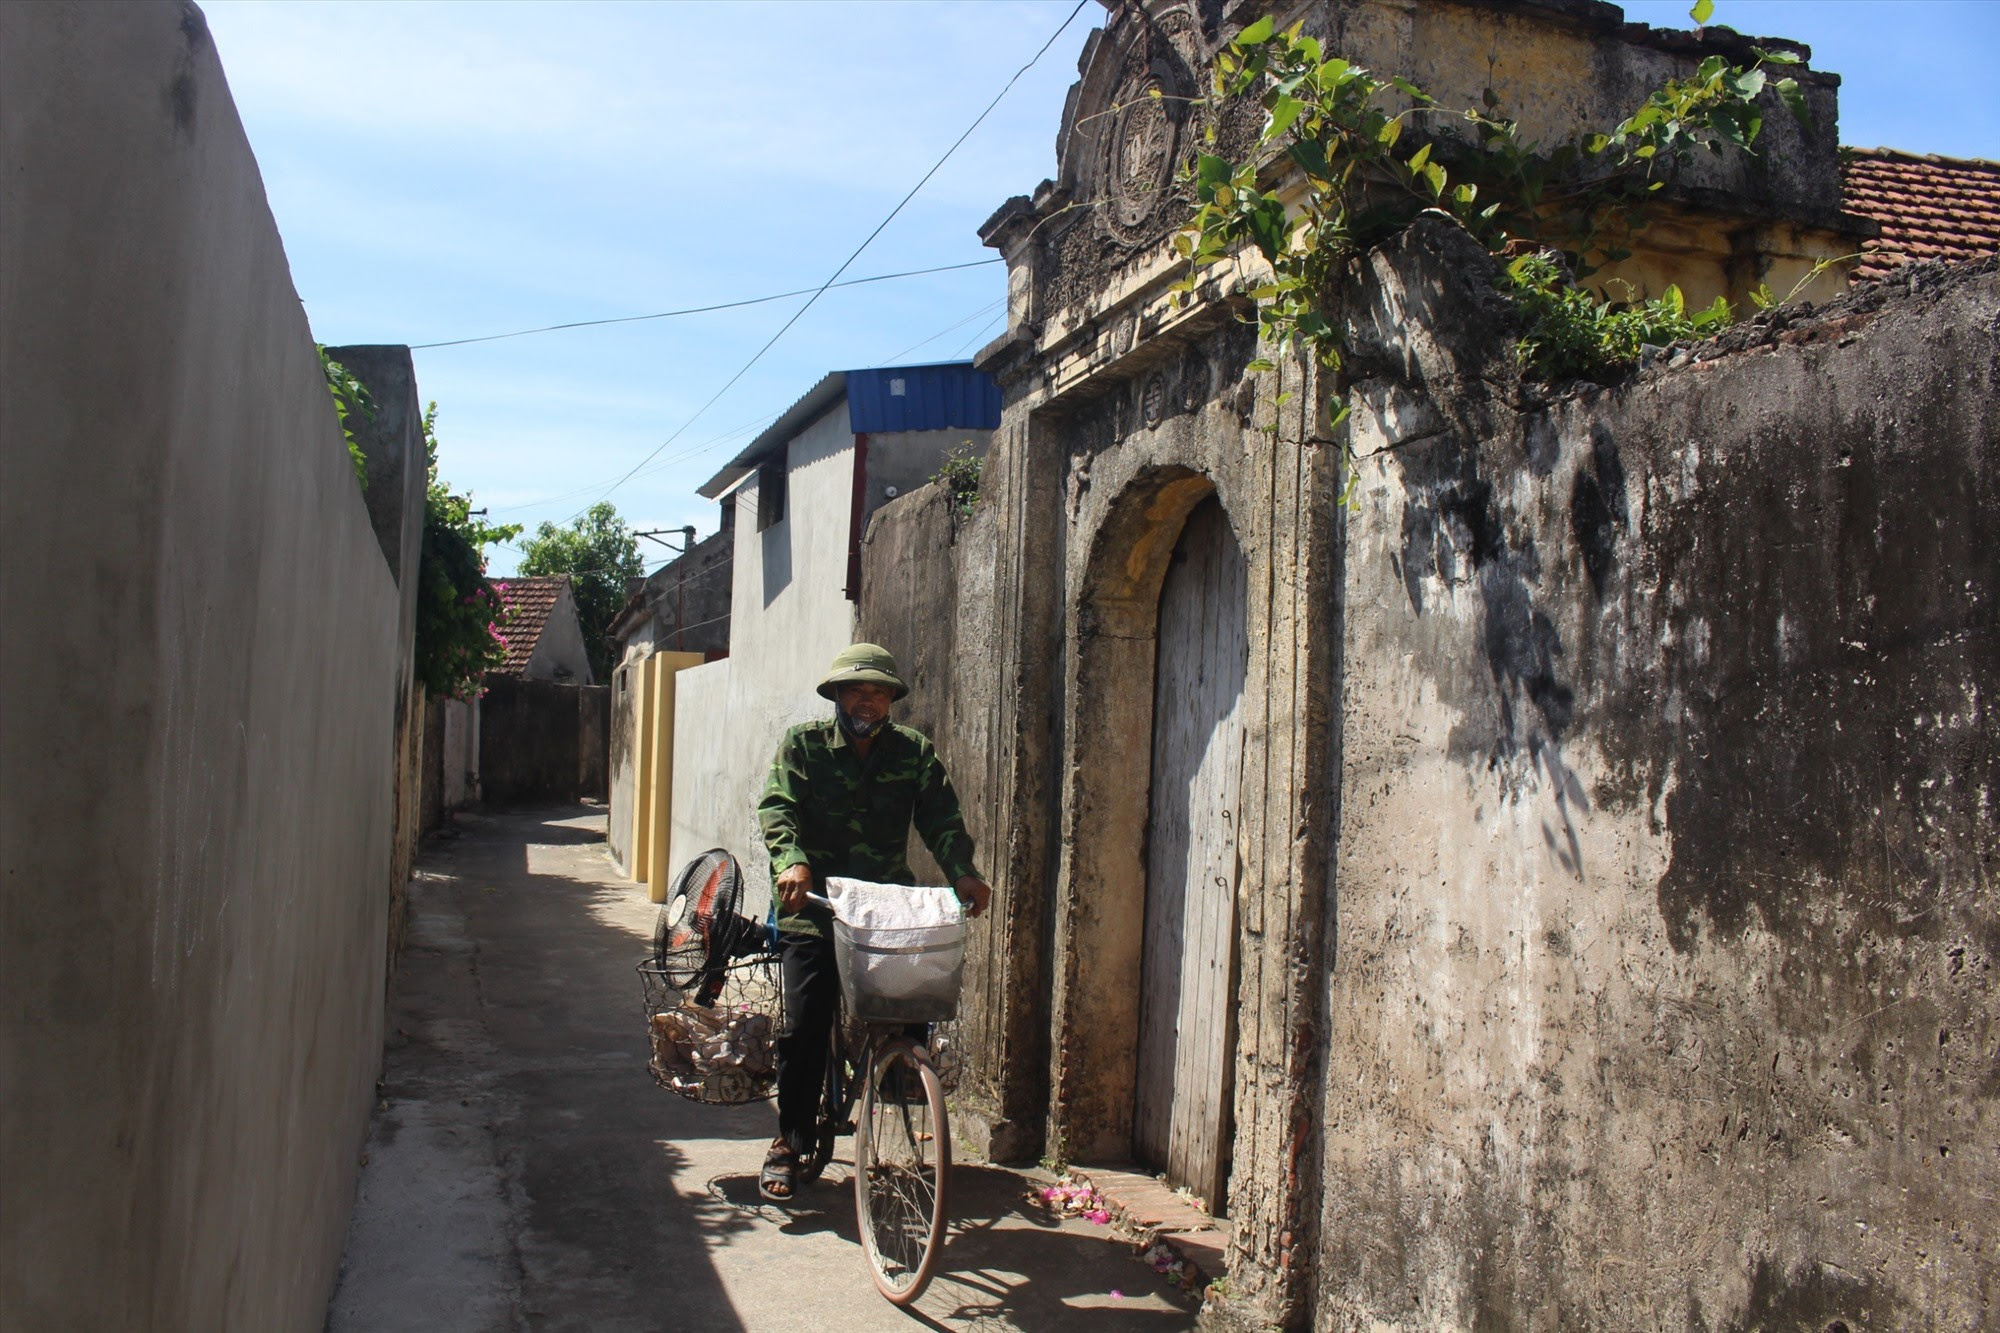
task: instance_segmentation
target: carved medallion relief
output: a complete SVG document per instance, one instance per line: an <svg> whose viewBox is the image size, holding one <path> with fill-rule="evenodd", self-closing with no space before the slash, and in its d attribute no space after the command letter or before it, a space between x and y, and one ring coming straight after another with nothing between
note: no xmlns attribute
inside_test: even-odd
<svg viewBox="0 0 2000 1333"><path fill-rule="evenodd" d="M1193 81L1188 60L1197 49L1198 31L1186 12L1171 9L1146 22L1128 45L1109 105L1100 110L1109 123L1101 135L1095 177L1104 204L1098 211L1106 229L1120 241L1134 246L1153 241L1170 220L1164 206L1173 194Z"/></svg>

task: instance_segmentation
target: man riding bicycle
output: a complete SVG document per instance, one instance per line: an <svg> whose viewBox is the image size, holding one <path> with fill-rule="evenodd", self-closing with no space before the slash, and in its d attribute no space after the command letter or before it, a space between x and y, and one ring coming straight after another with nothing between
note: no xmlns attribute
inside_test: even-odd
<svg viewBox="0 0 2000 1333"><path fill-rule="evenodd" d="M800 1159L813 1149L819 1096L840 989L832 939L831 912L807 900L817 881L836 876L894 884L915 883L904 852L913 826L973 917L985 912L992 891L976 870L958 799L931 743L920 732L888 722L889 707L908 692L889 651L859 642L838 653L817 692L835 704L835 717L791 727L780 742L758 808L773 877L784 991L784 1025L777 1044L779 1134L770 1146L758 1185L764 1197L783 1202L796 1194Z"/></svg>

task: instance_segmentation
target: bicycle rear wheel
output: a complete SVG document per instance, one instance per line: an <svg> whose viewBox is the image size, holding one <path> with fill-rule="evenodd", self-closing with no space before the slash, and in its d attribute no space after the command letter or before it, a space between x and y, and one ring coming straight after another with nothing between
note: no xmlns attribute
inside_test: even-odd
<svg viewBox="0 0 2000 1333"><path fill-rule="evenodd" d="M950 1163L949 1125L942 1090L926 1050L908 1038L896 1038L882 1045L867 1071L855 1136L855 1185L860 1234L878 1289L891 1302L902 1307L916 1300L928 1284L940 1258L947 1218Z"/></svg>

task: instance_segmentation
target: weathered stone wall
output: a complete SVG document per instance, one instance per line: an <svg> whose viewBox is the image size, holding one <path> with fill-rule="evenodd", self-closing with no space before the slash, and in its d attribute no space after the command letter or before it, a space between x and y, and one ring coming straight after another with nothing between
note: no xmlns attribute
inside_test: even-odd
<svg viewBox="0 0 2000 1333"><path fill-rule="evenodd" d="M955 514L943 486L931 483L878 509L865 541L857 638L890 647L912 692L896 709L896 719L931 737L959 795L981 872L991 877L1005 850L993 818L993 792L999 781L993 732L1001 643L993 616L993 506L982 503L970 516ZM989 919L970 933L960 1036L967 1074L960 1087L961 1119L982 1122L972 1133L982 1150L1002 1159L1031 1158L1040 1152L1039 1105L1030 1130L1009 1115L999 1071L1008 1063L1006 988L1039 971L1040 940L1022 944ZM910 864L921 882L943 883L942 873L914 833L910 840ZM1046 1060L1039 1038L1028 1035L1033 1069Z"/></svg>
<svg viewBox="0 0 2000 1333"><path fill-rule="evenodd" d="M0 721L0 1324L7 1329L309 1329L321 1326L339 1255L380 1054L402 600L364 506L265 195L201 13L190 4L0 6L0 570L0 622L9 679Z"/></svg>
<svg viewBox="0 0 2000 1333"><path fill-rule="evenodd" d="M1813 316L1747 328L1620 389L1515 399L1504 306L1492 302L1485 256L1448 225L1427 222L1372 258L1358 285L1352 401L1364 469L1341 582L1320 603L1345 621L1335 944L1327 959L1323 1162L1315 1327L1976 1327L2000 1315L1992 1200L2000 1195L1995 863L2000 750L1989 711L2000 673L1996 634L2000 269L1928 275L1907 290L1876 289Z"/></svg>

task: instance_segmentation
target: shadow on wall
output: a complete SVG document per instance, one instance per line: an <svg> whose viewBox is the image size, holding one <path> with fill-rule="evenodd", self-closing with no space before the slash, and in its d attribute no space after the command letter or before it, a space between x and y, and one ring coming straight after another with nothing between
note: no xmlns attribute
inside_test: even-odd
<svg viewBox="0 0 2000 1333"><path fill-rule="evenodd" d="M768 608L792 581L792 564L791 523L781 520L760 532L764 606Z"/></svg>

